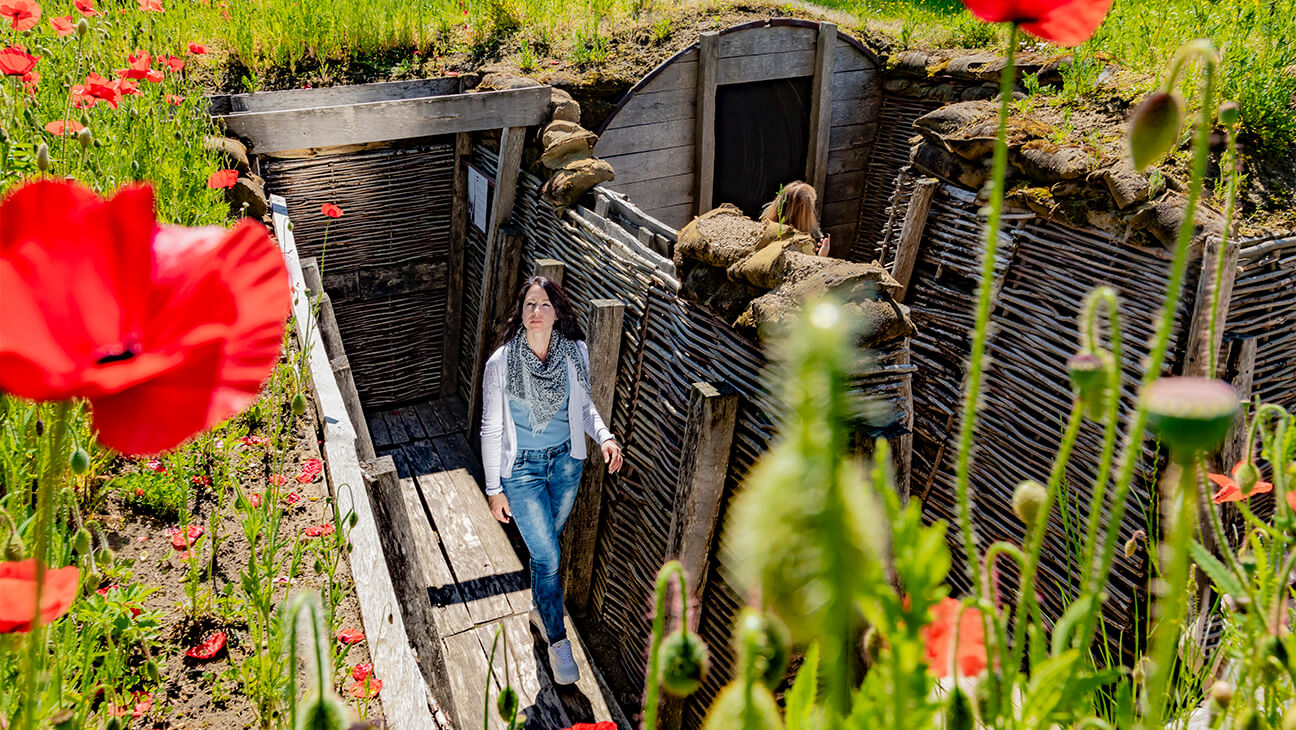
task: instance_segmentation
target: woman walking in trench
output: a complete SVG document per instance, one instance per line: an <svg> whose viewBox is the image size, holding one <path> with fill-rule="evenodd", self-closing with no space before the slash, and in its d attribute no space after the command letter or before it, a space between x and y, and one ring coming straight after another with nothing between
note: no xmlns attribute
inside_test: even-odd
<svg viewBox="0 0 1296 730"><path fill-rule="evenodd" d="M570 301L555 282L538 276L527 280L517 295L514 310L503 331L502 344L487 361L483 378L482 454L488 505L496 520L506 523L513 517L529 550L532 597L531 619L549 643L548 656L556 683L573 684L580 677L565 630L558 538L575 501L586 454L586 433L597 441L610 474L618 471L622 464L621 450L592 403L587 346Z"/></svg>

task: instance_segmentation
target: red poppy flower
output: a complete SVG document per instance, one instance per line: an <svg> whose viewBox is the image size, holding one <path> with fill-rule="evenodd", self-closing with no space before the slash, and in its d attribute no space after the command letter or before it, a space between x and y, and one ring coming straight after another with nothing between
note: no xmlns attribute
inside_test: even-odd
<svg viewBox="0 0 1296 730"><path fill-rule="evenodd" d="M165 77L163 71L156 69L151 69L146 72L144 79L151 83L161 83Z"/></svg>
<svg viewBox="0 0 1296 730"><path fill-rule="evenodd" d="M300 495L296 493L290 493L283 497L284 502L289 505L294 505L298 503L301 499Z"/></svg>
<svg viewBox="0 0 1296 730"><path fill-rule="evenodd" d="M36 607L36 559L12 562L0 562L0 596L5 597L0 603L0 633L29 632ZM66 613L76 598L78 591L79 571L74 565L62 568L45 570L40 599L40 623L46 625Z"/></svg>
<svg viewBox="0 0 1296 730"><path fill-rule="evenodd" d="M321 212L322 214L331 218L339 218L343 216L343 210L337 205L330 203L326 203L321 206Z"/></svg>
<svg viewBox="0 0 1296 730"><path fill-rule="evenodd" d="M1257 494L1262 494L1272 491L1273 483L1257 481L1250 493L1244 495L1239 484L1233 477L1224 475L1211 473L1207 477L1221 489L1213 497L1213 503L1218 504L1229 502L1237 502ZM1237 473L1238 469L1245 462L1239 462L1232 471L1233 475Z"/></svg>
<svg viewBox="0 0 1296 730"><path fill-rule="evenodd" d="M947 676L952 653L956 662L957 671L966 676L974 676L986 668L986 654L984 628L980 612L974 608L963 609L961 602L952 598L945 598L932 609L934 621L922 629L921 633L926 643L926 660L933 675L937 677ZM957 649L953 646L957 629L958 643Z"/></svg>
<svg viewBox="0 0 1296 730"><path fill-rule="evenodd" d="M165 11L160 1L161 0L138 0L139 9L142 11L155 12L161 13Z"/></svg>
<svg viewBox="0 0 1296 730"><path fill-rule="evenodd" d="M20 46L10 46L0 50L0 71L7 75L22 76L32 71L40 57L29 54Z"/></svg>
<svg viewBox="0 0 1296 730"><path fill-rule="evenodd" d="M336 530L332 524L323 524L323 525L307 527L303 529L303 533L308 537L318 537L331 534Z"/></svg>
<svg viewBox="0 0 1296 730"><path fill-rule="evenodd" d="M54 17L49 19L49 23L59 37L71 35L75 30L74 24L70 15L68 16Z"/></svg>
<svg viewBox="0 0 1296 730"><path fill-rule="evenodd" d="M98 101L103 101L109 104L115 110L122 95L118 82L112 82L95 73L89 73L86 78L84 84L71 86L73 105L77 108L93 107Z"/></svg>
<svg viewBox="0 0 1296 730"><path fill-rule="evenodd" d="M177 530L171 534L171 543L174 549L178 551L184 551L193 546L205 533L205 529L197 525L191 525L185 530Z"/></svg>
<svg viewBox="0 0 1296 730"><path fill-rule="evenodd" d="M295 479L302 484L308 484L312 482L319 476L322 471L322 462L318 459L313 458L305 462L301 473Z"/></svg>
<svg viewBox="0 0 1296 730"><path fill-rule="evenodd" d="M119 584L111 584L111 585L103 587L96 589L96 593L103 596L106 596L108 592L119 587Z"/></svg>
<svg viewBox="0 0 1296 730"><path fill-rule="evenodd" d="M142 717L152 708L152 699L146 692L138 691L132 694L136 704L132 706L112 706L111 714L117 717L123 717L128 715L133 719Z"/></svg>
<svg viewBox="0 0 1296 730"><path fill-rule="evenodd" d="M56 120L45 125L44 129L51 134L58 136L69 134L75 135L85 127L77 121L73 120Z"/></svg>
<svg viewBox="0 0 1296 730"><path fill-rule="evenodd" d="M95 8L95 4L94 0L74 0L74 6L84 17L91 17L99 14Z"/></svg>
<svg viewBox="0 0 1296 730"><path fill-rule="evenodd" d="M36 401L88 397L101 443L129 455L154 453L173 448L196 433L221 422L251 403L279 357L284 321L291 305L283 256L259 223L246 221L232 229L158 226L153 211L153 193L147 186L128 187L107 201L73 181L41 180L19 187L0 203L0 335L0 390Z"/></svg>
<svg viewBox="0 0 1296 730"><path fill-rule="evenodd" d="M182 96L171 94L167 94L165 97L165 101L169 104L175 106L179 106L183 104L186 99Z"/></svg>
<svg viewBox="0 0 1296 730"><path fill-rule="evenodd" d="M185 64L184 60L178 57L169 55L160 59L160 63L164 64L169 72L177 73L181 71Z"/></svg>
<svg viewBox="0 0 1296 730"><path fill-rule="evenodd" d="M226 633L218 631L208 636L203 642L186 650L185 656L192 659L201 660L210 660L219 654L226 644Z"/></svg>
<svg viewBox="0 0 1296 730"><path fill-rule="evenodd" d="M242 437L241 441L244 445L251 446L263 445L270 442L269 438L257 435Z"/></svg>
<svg viewBox="0 0 1296 730"><path fill-rule="evenodd" d="M262 495L258 493L254 493L248 496L248 500L252 507L256 508L261 506L262 502Z"/></svg>
<svg viewBox="0 0 1296 730"><path fill-rule="evenodd" d="M145 464L147 469L156 473L165 473L167 469L164 463L157 459L148 459Z"/></svg>
<svg viewBox="0 0 1296 730"><path fill-rule="evenodd" d="M41 6L32 0L0 0L0 18L9 20L12 29L21 32L32 29L37 25L42 14Z"/></svg>
<svg viewBox="0 0 1296 730"><path fill-rule="evenodd" d="M40 73L33 70L24 75L21 80L24 86L25 90L29 97L34 97L41 77Z"/></svg>
<svg viewBox="0 0 1296 730"><path fill-rule="evenodd" d="M134 95L138 95L142 94L138 87L138 81L127 79L114 79L113 84L122 96Z"/></svg>
<svg viewBox="0 0 1296 730"><path fill-rule="evenodd" d="M366 681L357 682L351 686L349 691L352 696L361 699L371 699L377 696L381 690L382 686L382 680L375 678L370 678Z"/></svg>
<svg viewBox="0 0 1296 730"><path fill-rule="evenodd" d="M372 663L359 663L353 668L352 677L358 682L363 682L365 678L373 675L374 668Z"/></svg>
<svg viewBox="0 0 1296 730"><path fill-rule="evenodd" d="M362 631L352 628L347 628L339 631L336 636L337 639L340 643L349 645L361 642L366 638Z"/></svg>
<svg viewBox="0 0 1296 730"><path fill-rule="evenodd" d="M223 169L215 172L210 175L207 181L207 186L213 189L228 188L232 188L236 183L238 176L237 170L231 169Z"/></svg>
<svg viewBox="0 0 1296 730"><path fill-rule="evenodd" d="M963 0L965 6L977 17L990 23L1012 22L1021 24L1022 29L1035 36L1066 46L1075 46L1089 39L1103 21L1113 0Z"/></svg>
<svg viewBox="0 0 1296 730"><path fill-rule="evenodd" d="M285 476L281 474L274 474L269 477L269 482L274 486L283 486L287 480Z"/></svg>
<svg viewBox="0 0 1296 730"><path fill-rule="evenodd" d="M578 723L564 730L618 730L616 723L609 721L602 721L594 723Z"/></svg>
<svg viewBox="0 0 1296 730"><path fill-rule="evenodd" d="M208 475L196 475L191 478L191 483L197 486L209 486L213 483L211 479Z"/></svg>
<svg viewBox="0 0 1296 730"><path fill-rule="evenodd" d="M202 44L194 42L188 42L188 50L191 54L198 55L203 55L208 53L208 47Z"/></svg>
<svg viewBox="0 0 1296 730"><path fill-rule="evenodd" d="M152 61L151 55L142 51L138 51L128 55L128 69L118 69L117 74L123 78L140 79L144 79L150 68Z"/></svg>

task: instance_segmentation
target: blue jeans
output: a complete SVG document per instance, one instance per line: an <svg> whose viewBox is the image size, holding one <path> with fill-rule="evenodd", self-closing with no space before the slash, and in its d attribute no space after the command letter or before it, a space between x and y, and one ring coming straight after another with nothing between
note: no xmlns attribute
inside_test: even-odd
<svg viewBox="0 0 1296 730"><path fill-rule="evenodd" d="M559 535L573 507L579 486L584 461L570 456L568 443L546 449L518 451L510 476L502 479L502 485L512 514L530 554L530 570L533 598L544 624L550 644L566 638L563 616L563 597L560 573L560 558Z"/></svg>

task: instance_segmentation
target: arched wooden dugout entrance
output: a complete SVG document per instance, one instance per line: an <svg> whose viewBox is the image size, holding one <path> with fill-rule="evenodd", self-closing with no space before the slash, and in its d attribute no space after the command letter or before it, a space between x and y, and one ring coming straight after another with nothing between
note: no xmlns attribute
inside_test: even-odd
<svg viewBox="0 0 1296 730"><path fill-rule="evenodd" d="M819 194L822 227L843 255L854 240L867 167L877 129L881 93L878 58L858 40L838 33L835 24L777 17L702 34L699 41L661 64L629 91L602 126L595 154L613 165L617 178L605 187L624 193L645 212L679 229L694 216L724 202L733 202L751 213L753 200L771 200L779 184L800 178L814 184Z"/></svg>

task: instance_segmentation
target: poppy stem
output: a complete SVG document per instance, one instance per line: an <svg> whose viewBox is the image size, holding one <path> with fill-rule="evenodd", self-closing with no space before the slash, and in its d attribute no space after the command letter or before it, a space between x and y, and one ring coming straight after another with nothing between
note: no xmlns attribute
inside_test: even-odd
<svg viewBox="0 0 1296 730"><path fill-rule="evenodd" d="M982 379L992 292L995 274L1007 162L1007 125L1015 76L1014 59L1019 31L1018 25L1014 22L1010 27L1009 40L1000 82L1000 111L993 159L991 192L980 281L978 285L977 308L961 418L956 476L956 491L959 508L959 525L963 540L967 571L972 584L971 591L974 596L982 593L982 576L972 521L969 495L970 459L979 393Z"/></svg>
<svg viewBox="0 0 1296 730"><path fill-rule="evenodd" d="M1150 727L1160 727L1167 708L1170 678L1174 675L1174 665L1185 616L1188 576L1190 564L1188 547L1196 527L1197 505L1193 460L1190 456L1175 458L1175 466L1167 470L1161 494L1164 532L1169 538L1167 542L1169 564L1161 566L1166 591L1157 600L1158 616L1151 636L1153 664L1149 673L1147 689L1149 723ZM1177 476L1177 484L1169 484L1170 479Z"/></svg>
<svg viewBox="0 0 1296 730"><path fill-rule="evenodd" d="M665 627L666 594L669 587L670 576L678 576L682 607L681 614L682 631L687 633L687 597L685 585L685 575L681 562L672 560L662 566L658 573L655 587L656 601L652 630L652 638L649 650L649 662L642 730L655 730L656 726L660 688L660 649Z"/></svg>
<svg viewBox="0 0 1296 730"><path fill-rule="evenodd" d="M1236 122L1226 125L1226 146L1221 161L1221 167L1227 176L1225 218L1217 253L1211 296L1208 349L1209 355L1209 377L1216 377L1218 316L1227 242L1232 231L1235 206L1237 182L1235 136L1238 126Z"/></svg>

